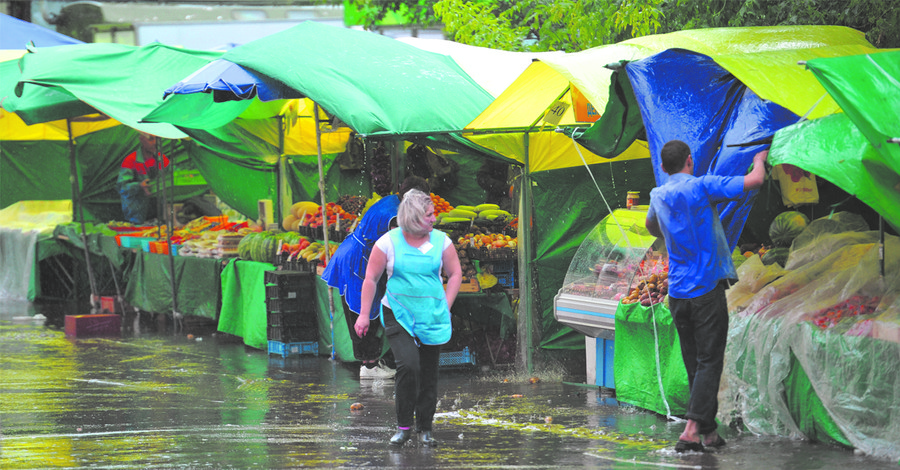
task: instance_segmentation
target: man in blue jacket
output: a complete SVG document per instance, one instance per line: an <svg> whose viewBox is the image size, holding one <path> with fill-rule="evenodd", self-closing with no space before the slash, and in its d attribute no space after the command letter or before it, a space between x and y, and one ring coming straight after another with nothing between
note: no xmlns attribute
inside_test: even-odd
<svg viewBox="0 0 900 470"><path fill-rule="evenodd" d="M728 328L728 315L725 291L737 277L716 205L722 202L739 198L743 193L759 188L764 181L767 150L754 155L752 171L744 176L693 175L694 163L690 148L683 141L673 140L664 145L660 153L663 169L669 176L665 183L650 192L651 201L646 220L646 227L653 236L664 237L669 259L669 307L679 336L682 354L688 376L690 396L685 415L688 421L674 449L679 452L702 451L706 447L721 447L726 444L717 431L716 415L718 411L717 395L723 366Z"/></svg>

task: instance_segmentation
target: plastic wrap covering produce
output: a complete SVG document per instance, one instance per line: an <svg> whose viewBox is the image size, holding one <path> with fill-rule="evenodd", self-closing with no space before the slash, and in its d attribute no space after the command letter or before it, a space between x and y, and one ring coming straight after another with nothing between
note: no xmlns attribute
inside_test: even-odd
<svg viewBox="0 0 900 470"><path fill-rule="evenodd" d="M900 238L885 234L884 273L882 277L878 232L839 231L840 227L859 227L849 216L841 222L812 224L795 240L784 271L777 265L764 266L755 256L742 265L738 273L741 280L727 292L732 313L720 414L726 422L738 418L754 433L784 435L846 444L871 455L897 460L900 456L900 374Z"/></svg>
<svg viewBox="0 0 900 470"><path fill-rule="evenodd" d="M638 273L642 261L656 238L649 234L644 226L645 211L616 210L610 215L604 218L585 238L572 260L563 285L562 292L587 297L618 300L628 295L633 276Z"/></svg>

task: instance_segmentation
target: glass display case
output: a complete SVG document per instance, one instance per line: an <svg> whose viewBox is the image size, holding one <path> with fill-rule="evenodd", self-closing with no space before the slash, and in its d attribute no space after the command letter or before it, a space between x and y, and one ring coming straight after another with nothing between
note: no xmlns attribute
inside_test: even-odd
<svg viewBox="0 0 900 470"><path fill-rule="evenodd" d="M571 262L562 287L554 299L554 317L560 322L590 337L612 339L615 326L615 314L619 301L630 296L641 280L645 279L650 273L663 271L666 261L664 242L649 234L645 227L646 207L636 206L631 209L617 209L601 221L585 238Z"/></svg>

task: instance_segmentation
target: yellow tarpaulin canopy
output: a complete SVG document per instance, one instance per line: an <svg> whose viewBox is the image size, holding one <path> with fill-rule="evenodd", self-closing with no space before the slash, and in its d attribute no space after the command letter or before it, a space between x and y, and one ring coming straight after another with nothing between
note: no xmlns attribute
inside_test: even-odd
<svg viewBox="0 0 900 470"><path fill-rule="evenodd" d="M534 172L583 164L578 149L588 163L610 162L587 151L562 134L552 132L556 125L547 125L540 133L542 115L556 100L570 104L559 125L576 125L568 88L573 85L601 112L607 103L611 72L605 65L623 60L637 60L671 48L682 48L707 55L738 78L762 99L772 101L801 116L810 112L809 119L839 112L838 107L813 76L798 65L798 61L870 52L877 50L865 40L863 33L846 27L834 26L786 26L781 27L717 28L682 31L667 34L646 36L574 53L548 56L533 64L481 114L467 126L468 130L505 133L492 135L466 134L467 139L517 161L525 163L525 144L522 135L529 129L529 167ZM638 143L619 157L624 159L647 157L646 146Z"/></svg>
<svg viewBox="0 0 900 470"><path fill-rule="evenodd" d="M252 99L250 106L233 123L244 129L250 134L274 146L279 147L279 127L273 119L287 116L289 128L284 137L284 155L317 155L315 123L312 118L314 114L314 102L306 97L304 99L278 100L267 102ZM351 132L347 126L334 129L324 129L321 135L322 154L334 154L344 152ZM319 121L328 121L329 117L320 107Z"/></svg>
<svg viewBox="0 0 900 470"><path fill-rule="evenodd" d="M65 141L69 139L66 120L51 121L47 123L28 126L16 115L0 108L0 141L40 141L44 140ZM84 116L82 120L72 122L72 130L74 138L119 125L119 121L99 115Z"/></svg>

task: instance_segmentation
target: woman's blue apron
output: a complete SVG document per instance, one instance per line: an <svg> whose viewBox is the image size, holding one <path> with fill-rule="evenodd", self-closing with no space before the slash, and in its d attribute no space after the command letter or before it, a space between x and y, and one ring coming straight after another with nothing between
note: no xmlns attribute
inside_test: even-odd
<svg viewBox="0 0 900 470"><path fill-rule="evenodd" d="M432 231L429 240L432 246L428 252L423 253L406 242L401 229L397 228L388 232L394 248L394 262L392 274L387 283L387 299L397 321L412 336L418 339L422 344L431 345L445 344L450 340L452 332L449 310L440 274L445 234L439 231Z"/></svg>

